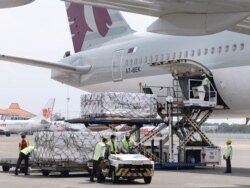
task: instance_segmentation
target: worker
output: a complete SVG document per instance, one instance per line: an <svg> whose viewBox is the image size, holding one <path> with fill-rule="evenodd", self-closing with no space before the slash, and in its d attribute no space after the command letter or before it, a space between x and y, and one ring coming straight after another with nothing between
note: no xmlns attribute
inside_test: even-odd
<svg viewBox="0 0 250 188"><path fill-rule="evenodd" d="M26 140L26 135L25 134L21 134L21 141L19 143L19 152L25 148L29 146L29 143L27 139Z"/></svg>
<svg viewBox="0 0 250 188"><path fill-rule="evenodd" d="M125 137L122 141L122 152L126 154L133 153L133 149L135 145L134 139L133 141L130 137L130 134L128 133L126 133Z"/></svg>
<svg viewBox="0 0 250 188"><path fill-rule="evenodd" d="M116 136L115 135L111 135L110 139L107 143L109 151L109 154L118 154L119 152L118 143L117 145Z"/></svg>
<svg viewBox="0 0 250 188"><path fill-rule="evenodd" d="M34 146L29 146L25 148L20 151L18 160L16 165L15 174L16 175L18 175L18 170L20 166L22 161L24 160L25 162L25 172L24 170L25 175L28 175L28 165L29 157L33 150L34 150Z"/></svg>
<svg viewBox="0 0 250 188"><path fill-rule="evenodd" d="M93 168L91 173L90 180L91 182L95 182L94 179L95 175L97 178L97 182L102 184L103 180L101 176L101 170L100 165L99 165L102 160L104 160L105 156L106 148L107 139L106 138L102 138L102 141L101 141L96 144L93 156Z"/></svg>
<svg viewBox="0 0 250 188"><path fill-rule="evenodd" d="M223 156L223 159L226 160L226 171L223 173L232 173L231 167L232 153L233 152L231 144L232 142L231 140L227 140L226 145L227 143L227 146L225 152Z"/></svg>
<svg viewBox="0 0 250 188"><path fill-rule="evenodd" d="M210 81L207 77L205 73L203 73L202 76L203 76L202 85L204 87L205 93L204 101L209 101L209 97L210 85Z"/></svg>

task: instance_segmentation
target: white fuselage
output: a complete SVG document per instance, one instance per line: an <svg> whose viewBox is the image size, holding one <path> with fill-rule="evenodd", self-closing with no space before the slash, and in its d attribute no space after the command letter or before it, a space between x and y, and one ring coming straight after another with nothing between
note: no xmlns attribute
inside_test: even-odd
<svg viewBox="0 0 250 188"><path fill-rule="evenodd" d="M40 130L49 126L50 124L48 121L39 119L30 119L28 120L10 120L0 121L0 130L4 132L20 133L23 132L32 132Z"/></svg>
<svg viewBox="0 0 250 188"><path fill-rule="evenodd" d="M78 62L82 64L89 64L93 67L87 74L77 75L61 73L56 71L52 71L52 78L61 82L92 92L112 91L125 92L140 92L140 84L144 85L163 86L172 86L172 76L167 69L148 65L153 62L159 62L180 59L189 59L197 62L203 66L211 72L218 92L226 104L230 109L221 111L217 114L234 114L234 117L247 117L250 113L250 101L247 96L250 92L250 84L247 83L250 81L250 37L246 35L229 32L223 32L217 34L205 36L185 37L168 36L156 34L142 34L136 33L118 38L105 43L101 46L93 49L78 53L62 60L63 63Z"/></svg>

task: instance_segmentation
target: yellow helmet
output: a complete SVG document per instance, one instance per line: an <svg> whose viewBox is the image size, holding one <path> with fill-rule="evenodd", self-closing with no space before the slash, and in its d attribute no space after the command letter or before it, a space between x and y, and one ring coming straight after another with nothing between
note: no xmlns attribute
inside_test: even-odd
<svg viewBox="0 0 250 188"><path fill-rule="evenodd" d="M228 145L232 143L232 142L229 138L226 143Z"/></svg>

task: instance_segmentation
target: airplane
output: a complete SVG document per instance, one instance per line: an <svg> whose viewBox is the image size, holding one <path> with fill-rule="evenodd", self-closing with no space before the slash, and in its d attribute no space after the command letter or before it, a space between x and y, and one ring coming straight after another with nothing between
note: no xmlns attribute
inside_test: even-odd
<svg viewBox="0 0 250 188"><path fill-rule="evenodd" d="M47 103L44 107L39 115L30 119L26 120L0 120L0 132L1 134L5 134L6 136L10 136L11 133L24 133L37 131L50 126L51 122L50 119L53 111L55 99L54 98L50 98Z"/></svg>
<svg viewBox="0 0 250 188"><path fill-rule="evenodd" d="M45 127L45 131L59 132L68 131L83 131L81 132L88 130L84 124L80 123L73 124L68 122L66 122L63 120L55 120L57 121L52 121L50 126L46 128Z"/></svg>
<svg viewBox="0 0 250 188"><path fill-rule="evenodd" d="M206 73L218 93L218 104L222 106L222 109L217 111L214 116L235 118L248 117L250 113L250 101L247 94L250 93L250 87L248 83L250 66L249 65L249 50L250 40L249 36L241 33L247 33L247 21L241 16L237 21L228 24L233 27L227 27L228 31L211 34L219 31L225 28L220 26L221 20L227 13L219 15L215 23L206 22L208 24L215 25L222 29L217 29L207 32L198 31L195 35L200 34L210 34L203 36L176 36L154 33L139 33L132 30L124 19L119 11L99 7L70 3L66 3L67 12L74 46L75 54L66 53L65 58L57 62L50 62L4 55L0 55L0 60L52 69L51 78L65 84L91 92L101 92L105 91L122 92L140 92L141 86L146 85L150 86L159 85L165 87L173 85L173 78L177 76L181 80L186 81L191 78L201 78L202 74ZM209 11L214 8L213 16L217 18L215 12L216 8L208 3L204 3L200 10L203 11L205 5ZM246 5L241 7L246 11L250 4L245 1L240 1ZM235 6L235 16L237 17L240 7ZM152 92L156 94L161 93L161 89L156 89ZM217 13L222 10L221 6L226 4L221 3L218 7ZM206 29L211 28L210 25L206 25ZM197 26L196 28L204 29L204 27ZM152 1L139 1L142 2L149 3ZM180 6L180 12L185 8ZM183 1L178 1L181 6ZM236 2L238 6L243 4ZM189 30L193 28L191 23ZM181 85L183 90L185 85ZM78 2L87 2L79 0Z"/></svg>

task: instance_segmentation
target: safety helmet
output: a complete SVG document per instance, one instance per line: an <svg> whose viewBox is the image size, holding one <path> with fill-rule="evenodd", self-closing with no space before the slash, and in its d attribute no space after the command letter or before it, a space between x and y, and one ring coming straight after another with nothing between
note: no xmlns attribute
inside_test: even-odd
<svg viewBox="0 0 250 188"><path fill-rule="evenodd" d="M229 138L226 143L228 145L230 145L232 142Z"/></svg>

